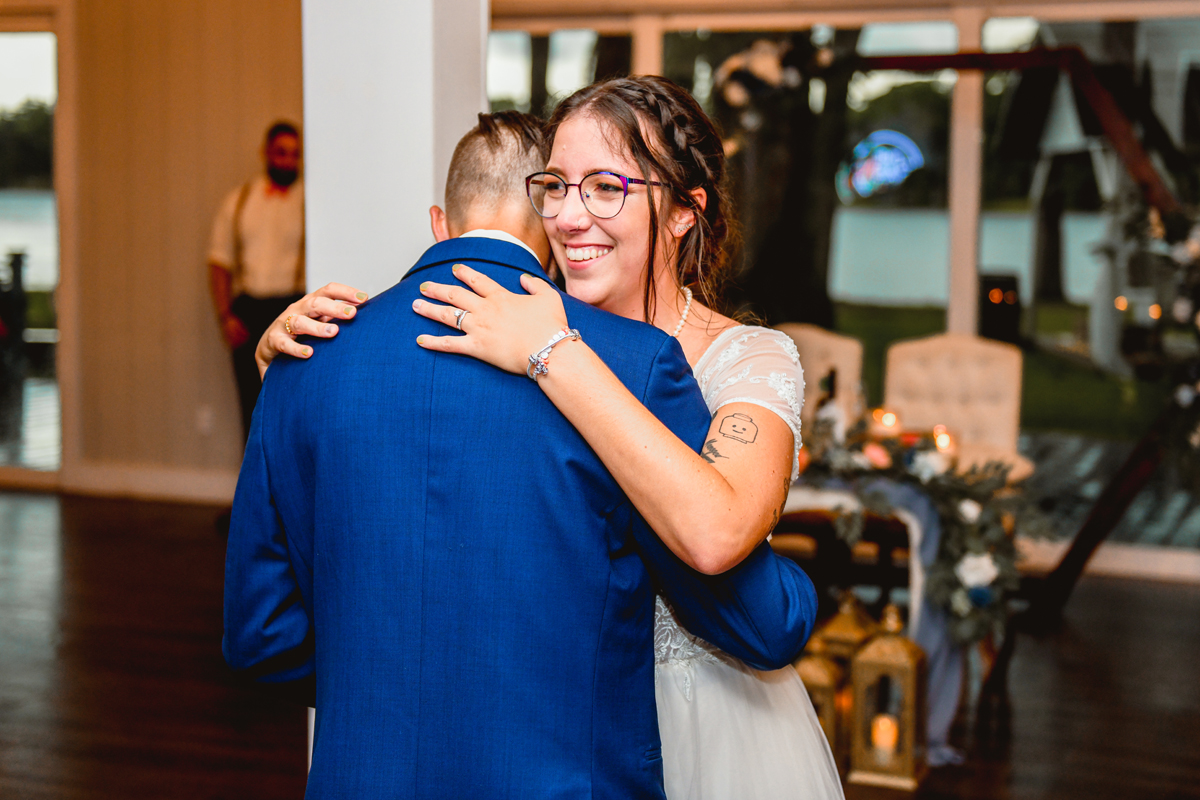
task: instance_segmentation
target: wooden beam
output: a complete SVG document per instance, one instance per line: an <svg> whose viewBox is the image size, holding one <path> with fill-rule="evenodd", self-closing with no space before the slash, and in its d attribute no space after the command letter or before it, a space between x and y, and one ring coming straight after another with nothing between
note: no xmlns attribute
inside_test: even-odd
<svg viewBox="0 0 1200 800"><path fill-rule="evenodd" d="M612 35L629 34L632 29L632 18L627 16L544 16L533 17L511 16L498 16L493 12L491 23L491 30L516 30L523 31L535 36L547 35L562 30L585 29L594 31L601 35Z"/></svg>
<svg viewBox="0 0 1200 800"><path fill-rule="evenodd" d="M917 9L898 9L874 11L835 8L815 11L736 11L718 12L690 11L658 15L663 32L706 30L717 32L762 31L787 31L804 30L818 24L847 29L860 28L869 23L890 22L916 22L943 19L943 15ZM535 35L544 35L558 30L587 29L603 34L631 33L636 14L599 15L594 12L586 15L565 15L560 12L546 16L538 15L502 14L493 7L492 30L523 30Z"/></svg>
<svg viewBox="0 0 1200 800"><path fill-rule="evenodd" d="M647 15L640 15L633 18L631 27L632 39L632 57L631 72L636 75L660 75L663 69L663 43L664 29L661 17Z"/></svg>
<svg viewBox="0 0 1200 800"><path fill-rule="evenodd" d="M983 112L983 73L971 70L959 72L952 96L949 144L949 283L947 314L947 330L953 333L978 334L978 251L982 169ZM959 32L959 49L979 50L982 43L982 28L987 16L982 9L961 9L954 16Z"/></svg>
<svg viewBox="0 0 1200 800"><path fill-rule="evenodd" d="M1164 181L1143 147L1132 123L1122 111L1111 94L1096 77L1091 63L1077 46L1050 49L1042 48L1029 51L1004 53L963 52L943 55L891 56L868 57L858 60L862 70L903 70L915 72L927 72L949 69L960 71L960 76L971 74L981 75L985 70L1022 70L1037 67L1056 67L1066 71L1070 76L1076 91L1082 95L1094 112L1106 137L1148 203L1156 207L1165 217L1183 213L1181 204Z"/></svg>
<svg viewBox="0 0 1200 800"><path fill-rule="evenodd" d="M669 18L744 20L729 29L762 30L751 20L776 19L787 29L795 29L794 20L816 20L826 24L826 19L848 17L868 22L893 19L948 20L960 11L984 11L988 17L1032 17L1047 22L1073 20L1103 21L1200 16L1200 0L909 0L902 2L891 0L747 0L736 3L737 11L731 11L729 0L592 0L575 13L557 0L492 0L493 20L588 18L628 19L640 14L652 14ZM576 23L563 26L574 29L588 26ZM699 25L714 30L719 29L709 25Z"/></svg>

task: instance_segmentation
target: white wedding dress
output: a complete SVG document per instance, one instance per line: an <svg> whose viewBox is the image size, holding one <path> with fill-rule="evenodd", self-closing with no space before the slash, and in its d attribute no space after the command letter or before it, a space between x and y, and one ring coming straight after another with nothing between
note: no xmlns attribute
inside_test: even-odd
<svg viewBox="0 0 1200 800"><path fill-rule="evenodd" d="M655 632L656 692L667 798L671 800L839 800L843 794L835 762L802 681L792 667L770 672L759 672L684 630L677 622L661 596L656 601ZM780 416L794 433L797 456L800 448L800 408L804 380L795 346L786 334L760 327L738 326L720 335L697 363L694 371L711 413L730 403L754 403ZM793 481L799 465L793 460Z"/></svg>

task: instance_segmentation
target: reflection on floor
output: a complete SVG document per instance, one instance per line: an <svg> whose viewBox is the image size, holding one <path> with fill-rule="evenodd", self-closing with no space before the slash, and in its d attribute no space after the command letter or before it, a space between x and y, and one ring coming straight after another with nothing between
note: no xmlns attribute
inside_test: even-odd
<svg viewBox="0 0 1200 800"><path fill-rule="evenodd" d="M1079 530L1096 500L1133 449L1133 441L1107 440L1066 433L1040 432L1022 434L1020 444L1021 452L1035 463L1036 471L1025 483L1025 491L1051 518L1059 536L1070 539ZM1190 485L1175 463L1169 457L1162 462L1148 483L1136 497L1107 540L1143 545L1162 545L1180 548L1200 548L1200 487Z"/></svg>
<svg viewBox="0 0 1200 800"><path fill-rule="evenodd" d="M0 798L31 800L113 798L252 798L267 800L302 797L305 779L305 712L234 681L221 656L224 540L213 529L219 508L0 493Z"/></svg>
<svg viewBox="0 0 1200 800"><path fill-rule="evenodd" d="M224 541L212 529L217 507L0 493L0 797L84 800L96 798L295 798L304 794L304 712L235 682L220 656ZM1036 637L1021 633L1010 674L1011 714L1007 725L978 736L964 726L953 741L967 751L967 764L935 770L916 797L922 800L1084 800L1200 797L1200 688L1195 666L1200 656L1200 587L1085 577L1067 608L1061 631ZM913 796L850 786L847 800L904 799Z"/></svg>
<svg viewBox="0 0 1200 800"><path fill-rule="evenodd" d="M61 461L61 416L57 381L51 377L28 377L23 380L20 392L4 392L0 401L0 466L12 466L44 471L58 471Z"/></svg>

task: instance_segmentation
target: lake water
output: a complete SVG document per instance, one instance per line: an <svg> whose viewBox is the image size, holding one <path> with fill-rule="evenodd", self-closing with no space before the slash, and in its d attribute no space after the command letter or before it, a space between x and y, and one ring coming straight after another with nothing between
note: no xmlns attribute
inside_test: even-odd
<svg viewBox="0 0 1200 800"><path fill-rule="evenodd" d="M948 216L944 210L893 210L842 208L836 212L833 239L830 292L838 300L891 305L945 305L948 293ZM53 191L0 190L0 258L14 248L27 251L26 286L32 289L52 289L58 282L58 253L55 200ZM1031 215L1023 213L984 213L981 220L980 263L984 273L1018 274L1023 301L1028 302L1031 289L1030 270L1034 228ZM1091 299L1100 264L1090 250L1102 237L1105 223L1100 214L1066 214L1063 225L1065 291L1069 300L1085 304Z"/></svg>
<svg viewBox="0 0 1200 800"><path fill-rule="evenodd" d="M2 189L0 193L0 258L7 260L7 254L14 250L23 250L27 254L24 281L25 289L44 290L57 286L59 257L55 196L52 190L20 190Z"/></svg>
<svg viewBox="0 0 1200 800"><path fill-rule="evenodd" d="M835 216L830 273L830 293L838 300L891 305L946 305L948 295L949 255L949 218L946 210L891 210L840 208ZM1034 224L1031 214L996 212L982 214L980 228L980 266L983 273L1017 274L1023 302L1028 303L1032 289L1031 272ZM1101 263L1090 251L1103 238L1105 222L1099 213L1067 213L1062 223L1064 290L1068 300L1086 305L1092 298Z"/></svg>

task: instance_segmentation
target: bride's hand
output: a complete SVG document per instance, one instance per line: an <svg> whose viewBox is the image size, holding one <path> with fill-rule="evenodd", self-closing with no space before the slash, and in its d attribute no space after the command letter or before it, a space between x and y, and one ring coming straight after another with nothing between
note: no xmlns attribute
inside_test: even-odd
<svg viewBox="0 0 1200 800"><path fill-rule="evenodd" d="M336 283L329 283L288 306L271 324L260 339L254 354L261 377L272 362L281 352L304 360L312 355L312 348L295 341L298 334L331 339L339 331L332 321L350 319L356 314L356 307L367 300L367 294L351 287Z"/></svg>
<svg viewBox="0 0 1200 800"><path fill-rule="evenodd" d="M453 328L456 327L455 309L467 311L461 326L462 334L443 336L422 335L417 338L417 344L426 349L469 355L510 372L526 375L530 355L542 349L556 332L567 326L567 319L561 297L551 284L527 274L521 276L521 285L530 294L524 295L511 292L486 276L464 265L456 265L453 273L467 288L428 282L421 285L421 292L426 298L448 304L444 305L418 299L413 304L415 313Z"/></svg>

